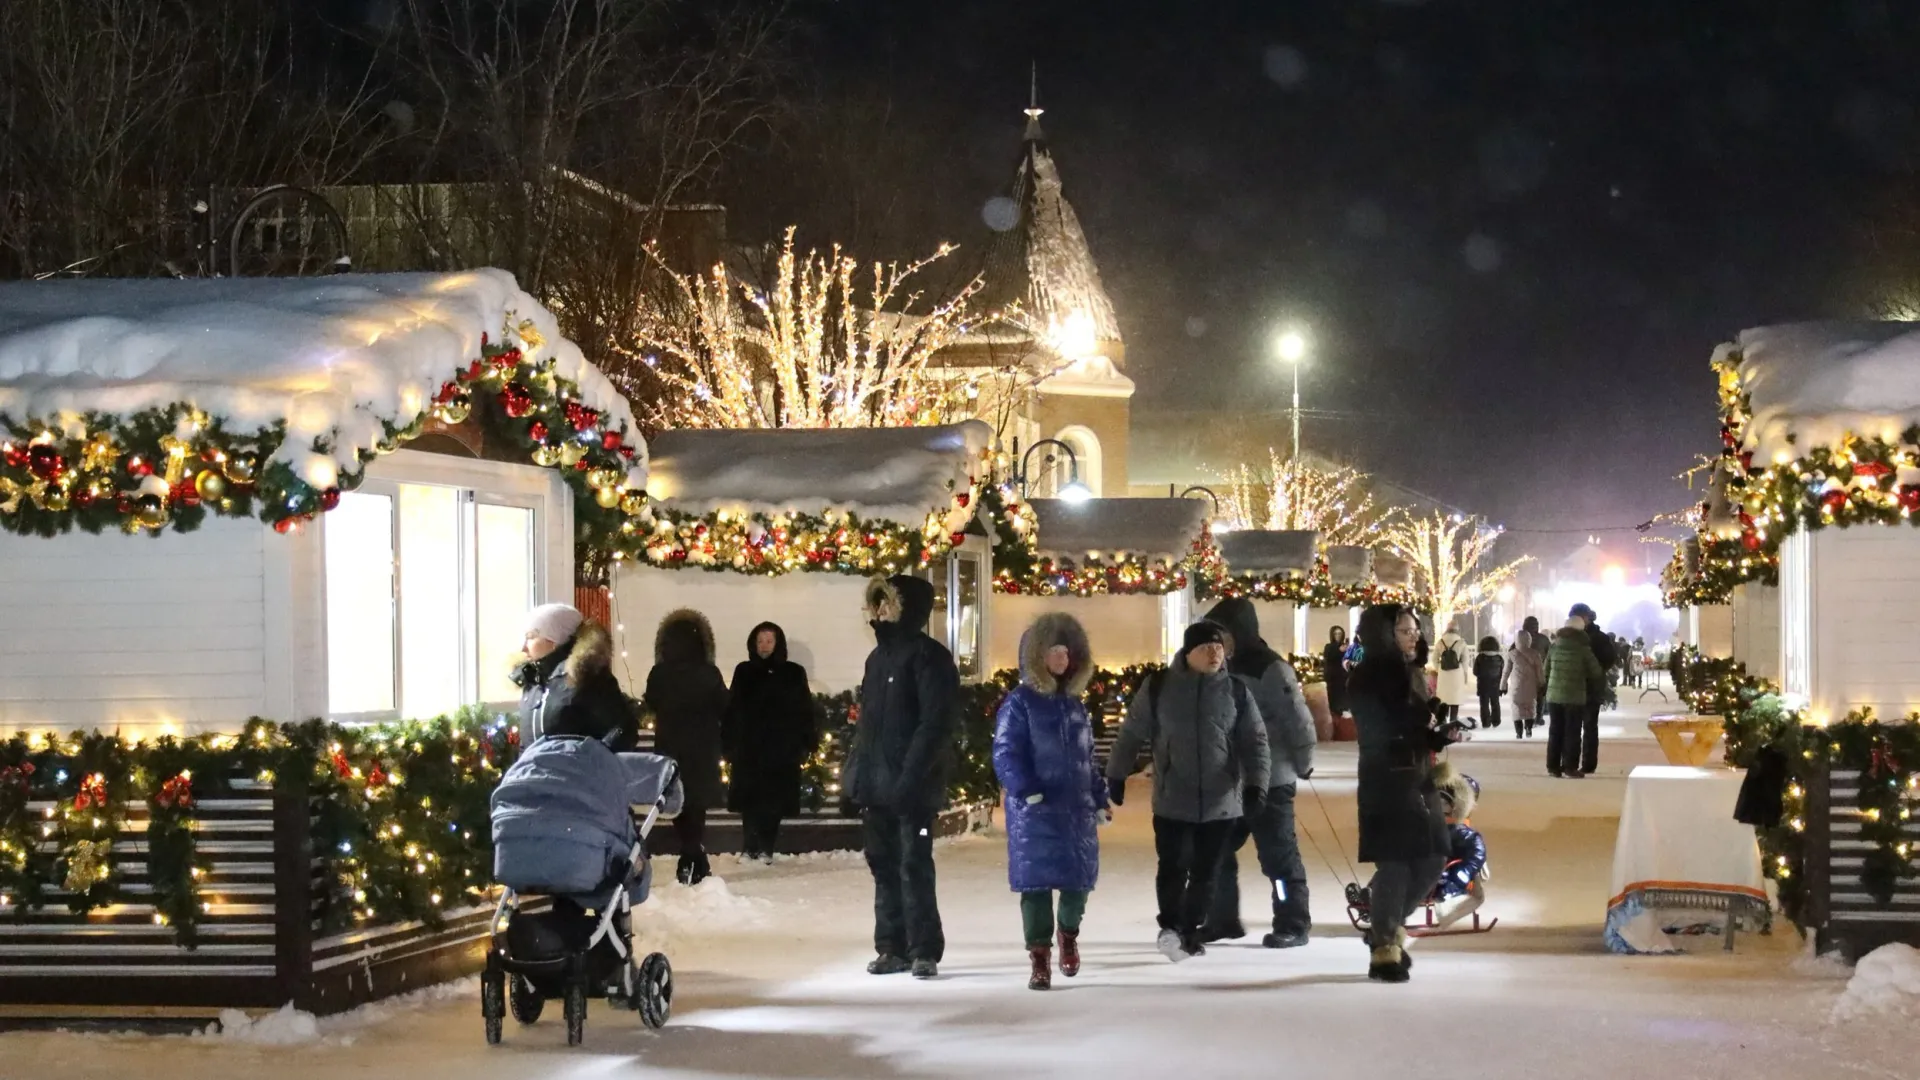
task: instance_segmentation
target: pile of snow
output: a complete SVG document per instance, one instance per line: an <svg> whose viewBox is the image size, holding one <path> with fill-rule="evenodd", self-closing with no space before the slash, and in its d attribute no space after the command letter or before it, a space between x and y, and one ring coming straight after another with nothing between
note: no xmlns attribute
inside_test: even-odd
<svg viewBox="0 0 1920 1080"><path fill-rule="evenodd" d="M708 935L755 928L763 924L772 904L767 900L734 894L721 877L710 876L696 885L686 886L671 882L654 888L643 906L634 915L636 929L647 928L669 937L685 935Z"/></svg>
<svg viewBox="0 0 1920 1080"><path fill-rule="evenodd" d="M652 443L648 495L665 509L701 515L725 510L771 516L790 513L821 514L829 510L851 511L863 518L920 527L930 513L947 513L956 494L968 492L975 480L984 481L980 458L992 440L991 428L977 419L956 425L913 428L832 429L682 430L661 433Z"/></svg>
<svg viewBox="0 0 1920 1080"><path fill-rule="evenodd" d="M1029 501L1035 515L1035 536L1040 553L1081 562L1098 553L1102 562L1128 557L1176 562L1186 559L1206 526L1209 506L1204 500L1175 498L1097 498L1076 502L1054 499L1036 499Z"/></svg>
<svg viewBox="0 0 1920 1080"><path fill-rule="evenodd" d="M478 997L479 978L468 977L371 1003L335 1016L321 1017L296 1009L290 1002L278 1011L254 1017L238 1010L223 1010L217 1022L206 1029L203 1036L227 1042L257 1046L352 1045L358 1033L444 1002Z"/></svg>
<svg viewBox="0 0 1920 1080"><path fill-rule="evenodd" d="M1895 943L1883 946L1864 957L1858 962L1845 990L1833 1008L1832 1017L1835 1022L1876 1018L1891 1018L1920 1021L1920 950L1904 944Z"/></svg>
<svg viewBox="0 0 1920 1080"><path fill-rule="evenodd" d="M1315 570L1318 533L1311 530L1237 530L1220 536L1218 544L1229 572L1237 574L1266 575L1288 572L1306 575Z"/></svg>
<svg viewBox="0 0 1920 1080"><path fill-rule="evenodd" d="M1716 361L1736 347L1741 355L1738 371L1751 400L1752 417L1745 436L1745 448L1754 451L1758 463L1771 463L1779 452L1798 456L1813 445L1836 445L1847 432L1897 441L1901 431L1920 421L1920 322L1813 322L1750 329L1740 334L1736 344L1721 346Z"/></svg>
<svg viewBox="0 0 1920 1080"><path fill-rule="evenodd" d="M643 449L627 402L561 333L553 315L501 270L483 269L461 273L351 274L320 278L245 278L196 280L84 279L0 284L0 415L56 421L63 415L93 411L122 416L186 402L222 420L227 430L248 435L284 422L288 437L274 455L309 480L357 468L355 452L371 450L382 434L382 421L405 427L427 409L440 387L481 355L482 334L502 342L504 326L530 321L545 344L519 343L533 359L553 359L557 375L579 384L583 402L628 431L628 444ZM331 463L308 452L316 437L332 444ZM643 457L631 478L636 487L646 480Z"/></svg>
<svg viewBox="0 0 1920 1080"><path fill-rule="evenodd" d="M1840 952L1817 953L1811 936L1805 948L1789 966L1789 970L1796 975L1808 978L1825 979L1849 979L1855 971Z"/></svg>

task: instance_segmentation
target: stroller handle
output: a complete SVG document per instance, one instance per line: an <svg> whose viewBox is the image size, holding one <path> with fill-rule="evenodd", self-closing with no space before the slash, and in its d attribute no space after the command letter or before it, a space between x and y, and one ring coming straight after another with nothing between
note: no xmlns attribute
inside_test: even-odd
<svg viewBox="0 0 1920 1080"><path fill-rule="evenodd" d="M660 817L674 786L678 781L678 765L670 759L658 796L650 807L647 814L638 829L639 837L643 840L647 838Z"/></svg>

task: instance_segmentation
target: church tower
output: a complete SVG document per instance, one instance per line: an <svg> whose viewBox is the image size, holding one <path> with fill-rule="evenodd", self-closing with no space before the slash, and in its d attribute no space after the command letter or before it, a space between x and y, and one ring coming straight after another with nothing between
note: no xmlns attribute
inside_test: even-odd
<svg viewBox="0 0 1920 1080"><path fill-rule="evenodd" d="M1028 375L1028 389L1001 432L1010 450L1015 438L1023 449L1042 439L1058 439L1072 448L1079 478L1099 497L1125 497L1128 493L1127 461L1130 400L1136 387L1124 374L1125 348L1117 318L1076 213L1065 197L1062 181L1040 122L1042 112L1036 96L1030 98L1018 164L1010 188L987 206L984 216L991 233L980 269L986 283L976 302L1002 317L954 348L978 355L984 345L1004 358L1013 353ZM1035 495L1048 494L1058 484L1036 484ZM1056 483L1066 482L1065 461L1057 466Z"/></svg>

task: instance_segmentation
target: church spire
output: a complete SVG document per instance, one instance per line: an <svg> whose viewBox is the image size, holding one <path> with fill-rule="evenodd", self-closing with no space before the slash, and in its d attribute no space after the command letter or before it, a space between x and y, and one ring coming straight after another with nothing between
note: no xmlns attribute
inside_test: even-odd
<svg viewBox="0 0 1920 1080"><path fill-rule="evenodd" d="M1038 104L1037 79L1037 62L1034 62L1030 72L1030 104L1024 112L1028 119L1023 139L1030 143L1044 141L1045 137L1040 125L1039 120L1044 111Z"/></svg>

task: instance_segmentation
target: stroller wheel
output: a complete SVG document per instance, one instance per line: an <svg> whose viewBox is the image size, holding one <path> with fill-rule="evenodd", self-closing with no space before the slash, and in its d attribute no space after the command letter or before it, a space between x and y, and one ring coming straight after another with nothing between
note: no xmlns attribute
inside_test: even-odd
<svg viewBox="0 0 1920 1080"><path fill-rule="evenodd" d="M587 1008L587 998L586 987L582 979L570 979L566 987L564 1001L564 1013L567 1030L568 1046L579 1046L583 1040Z"/></svg>
<svg viewBox="0 0 1920 1080"><path fill-rule="evenodd" d="M660 1029L671 1016L673 989L671 966L667 958L658 952L648 955L641 963L638 974L638 984L635 991L635 1004L643 1022L649 1029Z"/></svg>
<svg viewBox="0 0 1920 1080"><path fill-rule="evenodd" d="M489 971L482 976L481 1001L486 1040L489 1045L497 1045L501 1042L504 1017L506 1012L505 993L505 975L497 971Z"/></svg>
<svg viewBox="0 0 1920 1080"><path fill-rule="evenodd" d="M509 987L508 1000L512 1015L517 1022L523 1025L531 1025L538 1021L542 1013L544 1005L544 997L528 978L522 976L512 977Z"/></svg>

